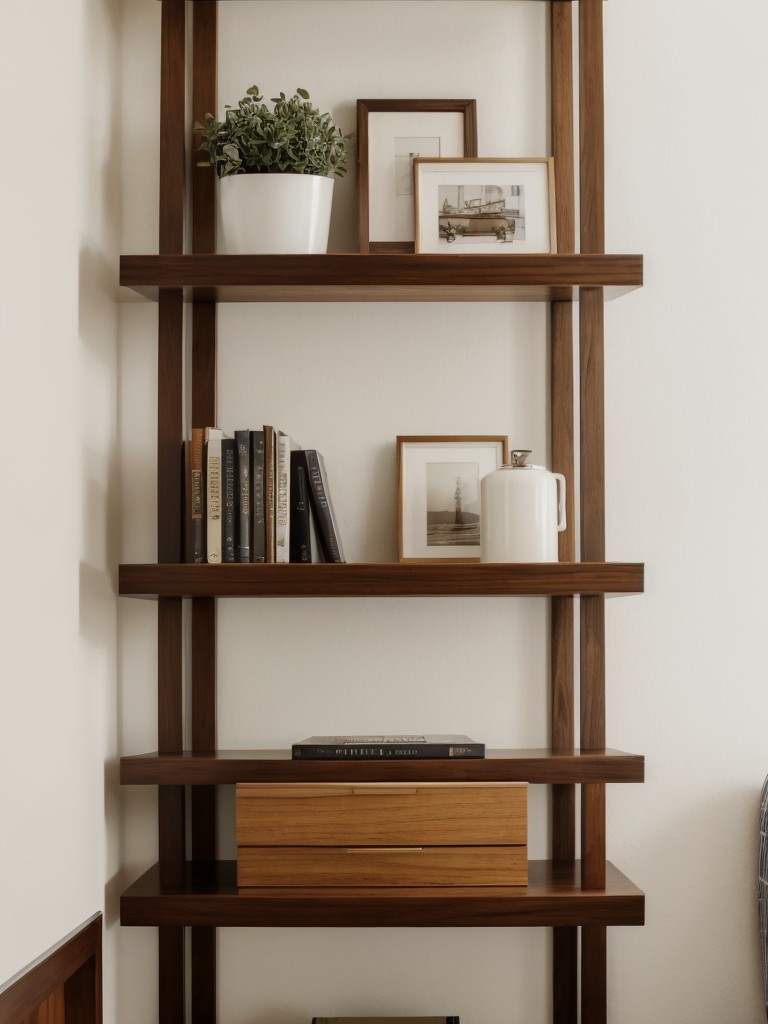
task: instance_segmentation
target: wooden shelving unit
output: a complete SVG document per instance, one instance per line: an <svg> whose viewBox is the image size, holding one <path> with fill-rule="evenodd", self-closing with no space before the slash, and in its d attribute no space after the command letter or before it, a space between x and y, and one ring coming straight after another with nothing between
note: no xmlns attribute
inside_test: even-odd
<svg viewBox="0 0 768 1024"><path fill-rule="evenodd" d="M182 885L171 889L160 884L158 865L153 866L124 893L121 902L121 921L130 925L214 927L283 926L303 927L474 926L527 926L642 925L644 908L643 894L615 866L608 864L606 886L599 891L583 889L579 862L557 866L548 861L530 861L528 888L502 887L457 887L411 888L396 892L379 889L337 889L283 888L237 891L235 861L225 861L188 867Z"/></svg>
<svg viewBox="0 0 768 1024"><path fill-rule="evenodd" d="M578 750L554 751L547 749L488 750L484 759L421 761L355 762L331 761L311 762L291 759L290 750L219 750L208 753L185 751L178 754L151 753L122 757L120 764L120 781L124 784L169 785L224 785L242 782L390 782L413 781L484 782L517 781L551 784L570 784L619 782L632 783L645 781L643 756L612 750L582 752Z"/></svg>
<svg viewBox="0 0 768 1024"><path fill-rule="evenodd" d="M229 564L211 565L189 564L134 564L121 566L119 572L119 591L121 595L152 595L160 597L246 597L477 596L560 596L640 593L643 589L644 570L642 564L622 563L558 563L525 564L391 563L311 564Z"/></svg>
<svg viewBox="0 0 768 1024"><path fill-rule="evenodd" d="M615 298L642 285L642 257L636 255L572 254L518 255L336 254L318 255L150 255L122 256L120 267L120 284L156 301L161 288L181 289L186 301L203 300L225 302L248 301L544 301L577 299L581 287L600 287L606 290L606 298Z"/></svg>
<svg viewBox="0 0 768 1024"><path fill-rule="evenodd" d="M605 747L605 597L643 591L643 565L606 562L603 431L604 302L642 285L642 257L604 253L602 0L545 0L550 10L551 121L556 183L558 252L550 255L420 255L216 256L214 182L209 172L191 164L185 188L187 16L192 19L192 121L216 108L217 0L162 0L159 253L121 257L120 284L158 302L158 527L156 563L120 566L119 593L156 599L158 620L158 751L121 758L121 783L158 786L159 860L122 895L121 923L159 928L160 1020L165 1024L185 1022L186 971L191 975L191 1022L216 1022L216 928L230 926L547 926L553 928L553 1024L605 1024L607 925L642 925L645 897L606 858L605 785L643 782L644 758ZM551 468L569 479L568 523L572 523L578 450L580 544L571 528L560 536L559 563L530 565L382 564L320 565L185 565L182 561L182 499L179 458L184 429L184 309L192 322L190 425L216 423L216 302L383 301L547 301L551 374ZM496 750L483 760L379 763L293 762L287 751L217 749L216 598L453 596L540 596L550 602L551 674L551 746L543 750ZM233 863L216 860L217 786L249 781L356 782L379 781L525 781L552 787L550 859L532 862L526 889L294 890L237 891ZM190 599L191 700L185 723L183 601ZM574 152L574 80L578 81L579 155ZM574 76L573 12L578 7L578 67ZM576 793L581 799L580 861L576 833ZM573 342L574 303L578 303L578 345ZM578 670L574 658L576 628L581 636ZM580 414L576 423L574 379L578 380ZM578 169L578 254L575 185ZM578 675L579 730L574 697Z"/></svg>

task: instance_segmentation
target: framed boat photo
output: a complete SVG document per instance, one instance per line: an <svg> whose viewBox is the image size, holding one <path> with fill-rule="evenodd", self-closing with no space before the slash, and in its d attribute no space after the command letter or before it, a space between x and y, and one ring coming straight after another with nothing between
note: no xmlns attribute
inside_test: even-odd
<svg viewBox="0 0 768 1024"><path fill-rule="evenodd" d="M509 461L508 437L493 435L431 435L427 436L397 436L398 487L398 558L400 562L446 561L451 562L478 562L480 558L480 480Z"/></svg>
<svg viewBox="0 0 768 1024"><path fill-rule="evenodd" d="M549 253L556 252L554 174L552 158L482 158L449 160L418 157L414 159L415 192L416 252L456 254L491 253L503 254L526 253Z"/></svg>

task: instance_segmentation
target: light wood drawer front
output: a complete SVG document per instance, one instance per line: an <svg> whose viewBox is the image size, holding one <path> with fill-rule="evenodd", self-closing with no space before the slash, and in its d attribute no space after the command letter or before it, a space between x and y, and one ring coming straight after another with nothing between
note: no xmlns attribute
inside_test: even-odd
<svg viewBox="0 0 768 1024"><path fill-rule="evenodd" d="M314 848L243 847L238 850L238 886L243 887L274 886L460 886L464 885L523 886L527 884L527 847L439 847L378 849L374 848L345 849L328 847Z"/></svg>
<svg viewBox="0 0 768 1024"><path fill-rule="evenodd" d="M247 784L237 786L237 844L267 846L467 846L524 844L527 840L527 788L525 783L447 785L443 784L389 785L372 783L359 785Z"/></svg>

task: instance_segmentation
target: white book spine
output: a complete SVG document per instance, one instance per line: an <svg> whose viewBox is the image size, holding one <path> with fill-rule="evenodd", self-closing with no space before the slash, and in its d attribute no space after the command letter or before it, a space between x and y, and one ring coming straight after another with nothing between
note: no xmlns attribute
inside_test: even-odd
<svg viewBox="0 0 768 1024"><path fill-rule="evenodd" d="M276 545L275 562L280 563L288 563L290 559L290 454L293 444L289 435L279 431L277 442L276 501L275 535Z"/></svg>

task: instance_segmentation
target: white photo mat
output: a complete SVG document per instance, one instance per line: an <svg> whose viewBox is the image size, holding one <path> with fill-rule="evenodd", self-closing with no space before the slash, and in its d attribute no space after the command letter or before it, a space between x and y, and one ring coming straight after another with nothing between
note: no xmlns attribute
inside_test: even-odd
<svg viewBox="0 0 768 1024"><path fill-rule="evenodd" d="M370 240L414 242L414 195L401 188L404 162L399 157L407 156L404 147L407 140L413 140L414 152L428 149L422 155L445 157L459 157L464 155L464 116L463 112L370 111L368 115L368 174L369 236ZM408 160L408 175L412 160Z"/></svg>
<svg viewBox="0 0 768 1024"><path fill-rule="evenodd" d="M399 494L399 558L400 562L437 560L444 561L480 561L480 482L484 476L500 467L508 458L508 441L505 437L479 436L463 438L398 438ZM454 519L459 495L466 524L457 528Z"/></svg>
<svg viewBox="0 0 768 1024"><path fill-rule="evenodd" d="M416 252L460 254L483 253L548 253L556 251L553 158L475 158L454 160L419 158L414 160L416 191Z"/></svg>

